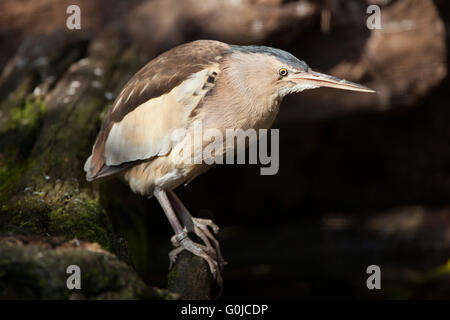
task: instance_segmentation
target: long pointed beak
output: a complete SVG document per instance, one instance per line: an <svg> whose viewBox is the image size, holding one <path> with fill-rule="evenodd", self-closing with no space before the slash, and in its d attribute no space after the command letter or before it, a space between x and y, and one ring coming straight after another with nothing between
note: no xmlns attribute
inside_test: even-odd
<svg viewBox="0 0 450 320"><path fill-rule="evenodd" d="M309 71L307 72L296 76L293 80L299 83L304 84L323 87L328 87L346 90L365 92L377 92L369 88L356 83L351 82L328 75L313 71Z"/></svg>

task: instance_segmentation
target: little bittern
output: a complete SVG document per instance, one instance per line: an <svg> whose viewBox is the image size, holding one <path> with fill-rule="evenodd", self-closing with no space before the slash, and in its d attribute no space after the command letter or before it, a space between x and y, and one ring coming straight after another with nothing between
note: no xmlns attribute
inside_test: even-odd
<svg viewBox="0 0 450 320"><path fill-rule="evenodd" d="M210 220L193 218L173 191L178 186L191 180L208 169L212 165L179 161L183 148L190 145L186 135L174 139L173 132L181 128L188 132L192 130L194 122L200 121L204 129L215 129L223 132L228 128L243 129L265 129L272 125L283 97L289 94L320 87L328 87L365 92L375 92L369 88L311 70L307 64L285 51L263 46L243 46L229 45L218 41L200 40L175 47L152 60L131 78L117 97L105 119L85 166L88 181L111 176L121 176L127 181L133 192L150 197L154 195L162 207L175 233L172 242L176 248L169 255L172 264L178 253L185 249L206 260L214 277L221 283L221 267L223 263L218 242L215 238L219 228ZM189 231L196 234L204 244L195 243L188 236Z"/></svg>

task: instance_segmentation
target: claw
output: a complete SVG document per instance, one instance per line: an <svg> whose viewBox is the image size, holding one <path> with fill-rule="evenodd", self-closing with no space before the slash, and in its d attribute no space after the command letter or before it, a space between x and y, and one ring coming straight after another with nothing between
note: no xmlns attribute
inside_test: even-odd
<svg viewBox="0 0 450 320"><path fill-rule="evenodd" d="M219 244L208 228L211 228L214 234L218 234L219 227L210 220L193 218L175 194L170 190L157 189L154 194L160 203L164 211L176 234L170 239L175 248L169 253L170 264L169 268L171 268L175 262L179 253L186 250L206 260L211 271L212 275L222 289L222 278L221 274L222 268L225 263L221 255ZM188 236L188 232L193 232L203 241L204 245L193 242ZM182 226L178 218L182 220L184 225Z"/></svg>
<svg viewBox="0 0 450 320"><path fill-rule="evenodd" d="M199 225L208 226L213 230L214 234L216 234L217 235L219 231L219 227L210 219L194 218L192 218L195 226L195 224Z"/></svg>
<svg viewBox="0 0 450 320"><path fill-rule="evenodd" d="M180 245L178 241L177 241L175 236L176 235L172 236L170 240L172 245L174 248L178 248Z"/></svg>
<svg viewBox="0 0 450 320"><path fill-rule="evenodd" d="M178 247L177 247L169 252L169 261L170 259L169 267L169 271L172 268L175 263L178 256L184 249L183 247L178 244Z"/></svg>
<svg viewBox="0 0 450 320"><path fill-rule="evenodd" d="M214 279L218 282L219 286L222 286L222 279L221 274L218 263L215 258L216 254L215 250L206 246L194 242L188 237L183 235L183 237L179 236L175 236L170 240L176 240L178 245L178 246L169 253L169 257L170 261L169 270L176 261L178 255L184 250L186 250L197 256L202 257L208 264L212 275ZM181 238L181 241L177 241L177 238Z"/></svg>
<svg viewBox="0 0 450 320"><path fill-rule="evenodd" d="M221 255L220 244L207 227L212 227L214 233L217 234L219 230L218 226L208 219L192 218L194 226L194 231L196 235L200 237L207 246L215 251L217 258L217 260L221 270L223 269L223 266L227 264ZM211 246L211 242L214 244Z"/></svg>

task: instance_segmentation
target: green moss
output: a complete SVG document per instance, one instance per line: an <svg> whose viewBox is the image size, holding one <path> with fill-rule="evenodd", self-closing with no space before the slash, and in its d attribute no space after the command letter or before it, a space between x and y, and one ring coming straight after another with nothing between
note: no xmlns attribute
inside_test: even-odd
<svg viewBox="0 0 450 320"><path fill-rule="evenodd" d="M440 278L443 277L450 275L450 258L444 265L437 267L426 274L423 280L424 283L430 282Z"/></svg>
<svg viewBox="0 0 450 320"><path fill-rule="evenodd" d="M9 118L6 124L0 130L0 145L4 146L0 152L0 203L4 203L5 199L9 198L16 189L17 184L22 176L30 167L33 161L27 158L32 148L38 131L42 124L46 109L45 103L42 98L28 97L23 103L9 109Z"/></svg>
<svg viewBox="0 0 450 320"><path fill-rule="evenodd" d="M63 236L69 240L74 238L91 242L98 242L105 250L113 251L114 245L114 239L111 235L111 227L105 211L99 204L97 200L89 198L84 192L68 195L66 200L61 199L61 194L55 195L43 194L31 191L22 194L17 200L12 199L0 207L0 233L10 233L30 235L40 235Z"/></svg>
<svg viewBox="0 0 450 320"><path fill-rule="evenodd" d="M66 243L61 246L48 246L45 241L39 242L34 241L30 244L16 245L7 241L3 243L0 237L0 246L4 250L0 250L0 279L6 290L0 291L0 299L18 299L66 299L72 297L74 292L66 288L67 275L65 271L68 265L75 264L80 266L82 274L82 288L77 293L79 298L96 299L161 299L158 293L139 279L133 270L114 256L103 252L95 252L78 248ZM19 291L20 297L16 296Z"/></svg>
<svg viewBox="0 0 450 320"><path fill-rule="evenodd" d="M30 166L31 160L21 162L4 164L3 166L0 166L0 202L4 207L4 203L16 190L17 185L20 179Z"/></svg>
<svg viewBox="0 0 450 320"><path fill-rule="evenodd" d="M75 237L81 240L97 242L108 250L112 250L112 244L105 226L107 217L103 208L99 205L97 201L91 200L81 200L77 201L73 201L68 206L59 208L50 212L48 216L49 220L49 232L52 234L56 234L63 235L70 239Z"/></svg>
<svg viewBox="0 0 450 320"><path fill-rule="evenodd" d="M42 125L46 110L46 104L42 98L30 96L16 106L9 107L8 119L6 123L0 130L0 144L5 146L0 152L0 228L0 232L9 232L40 235L45 234L62 235L69 239L75 237L82 240L99 242L105 249L111 250L112 246L110 235L107 230L108 220L104 211L92 195L79 191L78 175L81 169L72 165L79 162L78 153L74 148L77 144L80 137L72 132L81 132L88 119L79 119L71 110L67 110L63 118L52 126L43 129L38 142L36 138ZM71 121L77 122L77 126L72 125ZM71 130L75 127L80 130ZM46 178L48 174L52 179Z"/></svg>
<svg viewBox="0 0 450 320"><path fill-rule="evenodd" d="M42 98L33 96L25 99L24 103L17 106L11 108L9 112L9 120L7 124L1 129L0 134L4 133L9 130L16 129L20 127L24 127L32 129L36 127L41 121L46 111L46 104Z"/></svg>
<svg viewBox="0 0 450 320"><path fill-rule="evenodd" d="M173 267L169 270L168 277L168 283L169 285L175 281L178 277L177 268Z"/></svg>
<svg viewBox="0 0 450 320"><path fill-rule="evenodd" d="M18 234L33 234L38 235L46 233L47 217L47 213L49 210L49 206L39 197L32 195L28 195L16 201L12 199L6 204L2 205L2 210L0 210L0 233L10 233L12 232Z"/></svg>

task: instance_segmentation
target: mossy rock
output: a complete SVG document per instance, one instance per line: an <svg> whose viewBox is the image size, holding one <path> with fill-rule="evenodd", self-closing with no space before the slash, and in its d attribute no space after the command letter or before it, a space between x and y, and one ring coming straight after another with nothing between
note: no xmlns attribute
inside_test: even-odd
<svg viewBox="0 0 450 320"><path fill-rule="evenodd" d="M157 289L146 285L127 264L121 261L114 255L104 250L96 243L83 242L76 240L66 241L62 238L53 238L43 239L17 236L0 238L0 299L142 299L170 299L178 297L165 290ZM80 266L80 280L81 288L69 290L66 282L72 273L67 273L67 268L72 265Z"/></svg>

